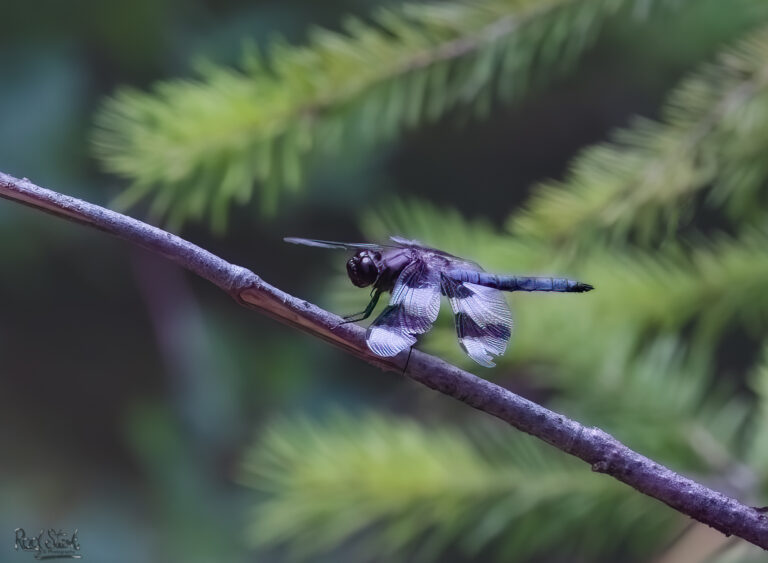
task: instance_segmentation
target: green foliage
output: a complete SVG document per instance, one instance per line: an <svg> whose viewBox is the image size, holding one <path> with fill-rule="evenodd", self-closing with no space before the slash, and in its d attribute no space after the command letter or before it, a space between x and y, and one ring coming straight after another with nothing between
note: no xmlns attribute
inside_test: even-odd
<svg viewBox="0 0 768 563"><path fill-rule="evenodd" d="M500 558L524 558L536 553L547 552L588 557L626 547L626 539L641 530L661 541L678 527L672 513L614 481L583 471L583 464L527 436L512 434L500 423L474 424L470 434L449 427L429 428L410 420L373 414L337 414L320 423L302 417L276 423L266 430L260 447L245 460L246 482L268 494L268 499L257 507L249 536L258 548L288 543L294 557L309 558L344 543L357 560L391 559L408 555L408 560L436 560L448 547L457 547L470 557L496 552ZM634 554L648 553L651 545L629 541ZM592 525L586 530L581 521L589 513Z"/></svg>
<svg viewBox="0 0 768 563"><path fill-rule="evenodd" d="M117 201L122 208L154 193L151 213L165 217L172 226L208 215L216 228L223 229L229 204L249 201L256 182L261 188L261 208L267 213L275 208L281 189L295 190L300 186L310 161L382 142L415 125L437 119L453 108L466 107L485 115L495 95L505 101L520 96L545 75L566 69L591 41L602 22L620 9L652 4L649 0L478 0L406 5L399 9L381 9L370 23L351 17L343 23L343 34L315 28L306 47L290 47L280 42L273 43L265 59L254 49L245 49L241 71L205 64L198 78L158 83L150 93L124 88L105 104L96 121L94 148L107 170L128 178L130 185Z"/></svg>
<svg viewBox="0 0 768 563"><path fill-rule="evenodd" d="M611 239L624 238L634 233L646 240L674 232L681 216L690 217L695 194L705 190L709 204L716 207L725 203L732 220L749 220L764 194L762 189L768 172L768 164L764 156L768 148L768 30L764 27L721 55L716 63L706 66L684 81L671 95L660 122L637 118L632 126L616 133L613 141L589 148L573 163L570 174L564 182L550 182L539 186L523 213L513 217L509 229L520 235L543 238L558 244L566 244L598 236Z"/></svg>

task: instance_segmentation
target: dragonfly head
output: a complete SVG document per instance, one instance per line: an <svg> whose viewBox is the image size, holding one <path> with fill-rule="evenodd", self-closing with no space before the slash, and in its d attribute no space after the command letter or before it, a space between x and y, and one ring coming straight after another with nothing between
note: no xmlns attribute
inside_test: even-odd
<svg viewBox="0 0 768 563"><path fill-rule="evenodd" d="M376 282L379 276L379 271L378 264L380 260L380 254L376 252L368 250L363 250L354 255L347 263L347 272L350 279L355 286L360 287L366 287Z"/></svg>

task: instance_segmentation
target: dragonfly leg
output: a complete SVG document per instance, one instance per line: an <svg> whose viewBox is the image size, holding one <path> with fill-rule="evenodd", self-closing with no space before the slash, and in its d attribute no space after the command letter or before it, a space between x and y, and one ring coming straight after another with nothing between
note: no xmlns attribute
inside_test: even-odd
<svg viewBox="0 0 768 563"><path fill-rule="evenodd" d="M407 357L405 365L402 372L402 375L405 375L408 367L411 355L413 350L413 346L412 345L409 349L408 357Z"/></svg>
<svg viewBox="0 0 768 563"><path fill-rule="evenodd" d="M346 324L352 322L356 322L361 321L366 319L370 316L377 304L380 296L382 292L381 290L374 290L372 293L372 298L367 306L364 311L350 315L345 316L342 324Z"/></svg>

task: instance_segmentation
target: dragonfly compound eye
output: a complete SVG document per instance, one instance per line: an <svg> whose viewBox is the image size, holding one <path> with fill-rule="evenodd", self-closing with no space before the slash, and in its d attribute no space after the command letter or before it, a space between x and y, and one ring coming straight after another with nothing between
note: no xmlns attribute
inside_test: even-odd
<svg viewBox="0 0 768 563"><path fill-rule="evenodd" d="M372 259L368 256L359 254L351 258L347 263L347 269L348 275L353 284L358 287L365 287L374 283L378 276L378 270Z"/></svg>

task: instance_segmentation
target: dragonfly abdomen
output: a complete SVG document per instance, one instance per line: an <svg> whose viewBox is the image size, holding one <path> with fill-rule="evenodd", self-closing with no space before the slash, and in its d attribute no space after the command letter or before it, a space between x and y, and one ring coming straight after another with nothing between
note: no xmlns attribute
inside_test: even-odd
<svg viewBox="0 0 768 563"><path fill-rule="evenodd" d="M469 270L451 270L446 274L456 281L472 283L495 289L506 291L534 291L557 292L584 292L592 290L593 286L572 279L556 277L505 276Z"/></svg>

